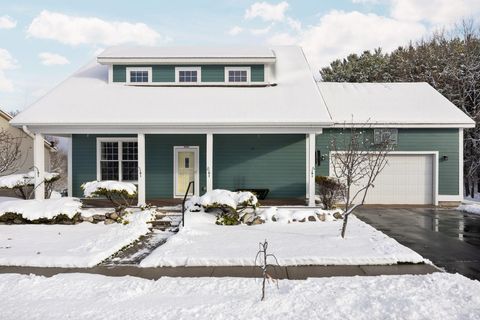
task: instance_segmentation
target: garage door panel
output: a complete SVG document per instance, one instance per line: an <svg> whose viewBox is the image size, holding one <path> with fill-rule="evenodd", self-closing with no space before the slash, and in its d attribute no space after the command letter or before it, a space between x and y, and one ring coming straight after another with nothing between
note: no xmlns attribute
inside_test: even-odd
<svg viewBox="0 0 480 320"><path fill-rule="evenodd" d="M373 187L369 191L365 202L368 204L429 204L433 203L433 194L434 190L433 185L434 180L433 167L433 161L434 157L431 155L401 155L389 155L387 158L387 164L376 180ZM360 183L352 189L354 193L366 184Z"/></svg>

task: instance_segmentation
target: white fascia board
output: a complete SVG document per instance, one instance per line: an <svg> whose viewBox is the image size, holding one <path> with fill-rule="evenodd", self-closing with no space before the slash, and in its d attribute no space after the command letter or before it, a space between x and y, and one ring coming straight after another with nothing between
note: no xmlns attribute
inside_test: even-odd
<svg viewBox="0 0 480 320"><path fill-rule="evenodd" d="M235 58L225 58L219 57L203 58L199 57L195 58L130 58L127 57L123 58L101 58L97 58L98 63L105 65L118 64L189 64L199 64L203 63L210 64L252 64L250 63L259 64L271 64L275 63L276 59L275 57L257 57Z"/></svg>
<svg viewBox="0 0 480 320"><path fill-rule="evenodd" d="M335 123L332 127L339 128L353 126L359 127L363 126L375 128L474 128L476 124L468 123L383 123L378 122L374 123Z"/></svg>
<svg viewBox="0 0 480 320"><path fill-rule="evenodd" d="M321 134L324 128L329 125L317 126L261 126L236 126L232 125L220 126L184 126L180 125L174 126L159 126L155 125L151 126L138 124L138 125L121 126L105 125L52 126L33 126L29 127L32 132L37 132L51 134L136 134L140 133L149 134L205 134L209 133L216 134L283 134L287 133L296 134L303 134L310 133Z"/></svg>

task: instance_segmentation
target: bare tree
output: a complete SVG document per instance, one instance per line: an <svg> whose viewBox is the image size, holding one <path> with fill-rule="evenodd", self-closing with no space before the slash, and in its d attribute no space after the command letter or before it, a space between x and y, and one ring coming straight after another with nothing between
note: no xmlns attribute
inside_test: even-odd
<svg viewBox="0 0 480 320"><path fill-rule="evenodd" d="M259 243L259 250L255 258L255 264L261 268L262 272L262 292L261 301L264 301L265 297L265 291L266 281L270 280L276 283L278 288L278 281L274 278L268 273L268 268L274 267L279 265L276 257L272 254L267 253L268 243L266 239L263 243ZM276 264L274 265L269 262L270 258L274 260Z"/></svg>
<svg viewBox="0 0 480 320"><path fill-rule="evenodd" d="M49 136L47 138L53 146L56 146L56 150L50 154L50 163L51 171L60 174L60 178L55 184L55 189L65 190L68 186L68 154L64 148L60 147L59 140L57 137Z"/></svg>
<svg viewBox="0 0 480 320"><path fill-rule="evenodd" d="M23 137L17 137L13 135L6 130L1 128L0 133L0 175L10 172L15 171L18 167L19 162L22 156L21 145Z"/></svg>
<svg viewBox="0 0 480 320"><path fill-rule="evenodd" d="M355 125L345 126L339 136L335 136L331 141L331 147L332 155L330 160L332 163L333 173L337 179L344 183L345 191L345 200L344 198L345 210L341 235L344 239L349 216L357 207L363 205L369 190L373 187L376 179L387 164L387 156L393 146L392 137L389 136L388 131L383 133L379 131L379 137L374 138L374 131L369 124L357 127Z"/></svg>

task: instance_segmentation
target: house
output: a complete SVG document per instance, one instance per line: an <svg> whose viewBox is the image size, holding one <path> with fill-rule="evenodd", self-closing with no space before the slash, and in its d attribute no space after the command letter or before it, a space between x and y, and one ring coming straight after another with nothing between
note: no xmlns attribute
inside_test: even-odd
<svg viewBox="0 0 480 320"><path fill-rule="evenodd" d="M20 139L20 157L16 164L15 168L2 173L2 175L6 175L16 173L26 173L33 170L34 165L33 154L33 148L34 134L20 127L14 127L9 122L13 117L9 114L1 110L0 111L0 130L3 130L8 133L11 137ZM50 171L50 163L51 153L56 152L56 148L51 143L46 140L43 141L45 170Z"/></svg>
<svg viewBox="0 0 480 320"><path fill-rule="evenodd" d="M427 84L359 84L317 83L301 48L293 46L273 47L229 47L225 48L181 47L171 48L149 47L117 47L109 48L11 121L14 126L25 126L35 134L35 140L39 145L45 134L71 137L69 156L69 195L82 197L81 184L93 180L120 180L138 183L138 204L160 199L183 198L190 181L194 181L194 194L200 194L213 189L268 189L267 199L308 200L309 206L315 206L315 174L329 175L329 138L340 133L338 128L349 122L370 123L372 134L397 135L397 148L391 156L391 165L368 201L372 203L416 203L437 204L443 201L459 201L462 195L462 129L474 126L470 119ZM36 197L43 198L43 190L37 190Z"/></svg>

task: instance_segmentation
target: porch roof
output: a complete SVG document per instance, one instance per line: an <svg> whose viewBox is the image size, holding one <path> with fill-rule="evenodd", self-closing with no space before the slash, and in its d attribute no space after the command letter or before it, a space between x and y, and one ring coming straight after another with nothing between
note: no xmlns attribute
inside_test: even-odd
<svg viewBox="0 0 480 320"><path fill-rule="evenodd" d="M271 47L275 55L276 62L273 68L276 85L259 87L193 86L188 87L168 86L137 86L114 83L108 84L108 66L102 65L95 61L89 63L14 118L11 123L17 126L25 125L35 127L75 126L79 127L100 126L112 127L125 126L155 126L212 127L221 126L278 127L291 126L316 127L333 124L314 80L311 71L301 48L293 46Z"/></svg>

